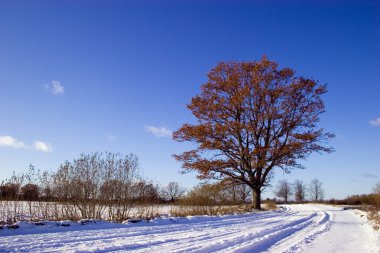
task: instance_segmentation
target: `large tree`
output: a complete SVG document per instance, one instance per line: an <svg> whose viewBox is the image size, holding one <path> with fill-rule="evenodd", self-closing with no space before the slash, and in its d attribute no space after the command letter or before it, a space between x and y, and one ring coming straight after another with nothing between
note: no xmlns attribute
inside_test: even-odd
<svg viewBox="0 0 380 253"><path fill-rule="evenodd" d="M195 124L186 123L180 129L173 133L173 138L178 141L188 141L194 143L194 149L174 156L179 161L183 162L184 171L197 171L199 178L223 179L228 178L247 185L252 189L253 197L253 205L254 209L260 209L262 188L268 185L272 173L275 168L281 168L287 172L294 168L304 168L298 161L305 158L312 152L331 152L333 148L323 146L323 142L334 136L317 127L320 114L324 112L324 104L321 97L327 90L325 85L320 85L315 80L295 75L295 71L289 68L279 68L277 63L269 60L265 56L258 62L220 62L208 75L208 81L202 85L200 94L192 98L191 103L187 106L198 120Z"/></svg>

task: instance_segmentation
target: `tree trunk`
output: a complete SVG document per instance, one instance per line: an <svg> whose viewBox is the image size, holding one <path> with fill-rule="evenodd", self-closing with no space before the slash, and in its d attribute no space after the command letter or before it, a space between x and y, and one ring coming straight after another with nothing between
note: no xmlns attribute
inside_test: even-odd
<svg viewBox="0 0 380 253"><path fill-rule="evenodd" d="M252 204L254 209L261 210L261 189L259 188L253 188L252 191L252 197L253 195Z"/></svg>

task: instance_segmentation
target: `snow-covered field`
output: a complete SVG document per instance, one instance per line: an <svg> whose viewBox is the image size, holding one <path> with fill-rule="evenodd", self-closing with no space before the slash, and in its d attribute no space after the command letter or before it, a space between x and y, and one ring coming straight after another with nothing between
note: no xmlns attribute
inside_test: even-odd
<svg viewBox="0 0 380 253"><path fill-rule="evenodd" d="M0 252L106 252L111 251L124 252L128 251L141 252L303 252L380 252L380 232L375 230L367 223L366 218L353 210L345 210L341 208L323 205L288 205L282 206L280 211L272 211L215 217L199 217L173 218L165 217L147 222L124 224L116 224L103 222L91 223L84 225L71 222L71 226L63 227L48 223L44 226L21 224L20 228L15 230L5 229L0 230Z"/></svg>
<svg viewBox="0 0 380 253"><path fill-rule="evenodd" d="M66 203L65 204L53 202L33 201L30 202L26 201L8 201L0 200L0 221L5 220L10 217L16 217L22 220L23 219L55 219L58 217L66 216L69 212L72 216L81 217L82 215L78 206ZM143 205L135 204L126 205L126 216L131 217L148 217L157 214L161 214L170 213L175 206L167 205L163 205L147 204ZM100 216L105 220L109 219L108 214L110 209L106 206L98 206L95 208L102 211ZM116 211L114 208L113 212L115 215Z"/></svg>

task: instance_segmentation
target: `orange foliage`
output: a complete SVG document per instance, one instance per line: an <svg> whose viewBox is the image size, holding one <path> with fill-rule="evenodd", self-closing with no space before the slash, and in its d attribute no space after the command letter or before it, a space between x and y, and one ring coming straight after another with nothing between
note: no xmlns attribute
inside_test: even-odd
<svg viewBox="0 0 380 253"><path fill-rule="evenodd" d="M295 75L295 71L289 68L279 69L277 63L269 60L264 56L261 61L253 62L220 62L208 75L208 81L202 85L200 94L192 98L191 103L187 106L198 120L196 124L185 124L173 134L173 138L178 141L188 141L198 144L195 149L174 156L179 161L183 162L184 171L195 170L201 179L210 178L222 179L227 178L249 185L253 191L254 207L260 209L260 197L261 189L269 183L272 170L277 167L281 168L288 172L291 168L304 168L297 160L305 158L312 152L332 152L332 147L322 146L322 142L334 136L316 127L320 114L324 112L324 104L321 97L327 90L325 85L320 85L314 80Z"/></svg>

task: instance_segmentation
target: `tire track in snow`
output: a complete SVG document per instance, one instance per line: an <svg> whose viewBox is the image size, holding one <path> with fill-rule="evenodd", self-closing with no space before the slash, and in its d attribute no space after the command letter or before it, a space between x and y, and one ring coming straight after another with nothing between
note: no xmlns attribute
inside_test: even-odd
<svg viewBox="0 0 380 253"><path fill-rule="evenodd" d="M48 251L63 247L68 248L75 248L82 245L86 245L90 242L89 246L99 244L103 241L110 245L110 244L128 240L135 241L144 241L148 237L153 237L162 243L171 242L176 233L180 233L186 231L191 231L188 241L194 243L200 240L210 240L210 235L201 232L195 234L196 230L200 231L209 230L220 227L227 227L231 225L244 224L247 219L252 219L259 225L267 219L273 219L275 216L279 221L270 221L273 223L280 222L281 218L279 217L279 213L273 212L239 215L223 217L207 217L211 220L204 222L201 217L199 220L195 219L185 224L178 223L168 226L151 224L152 226L147 225L115 229L109 229L97 231L77 231L65 232L65 238L62 240L62 233L57 233L56 236L50 236L49 242L45 240L44 244L39 247L35 243L35 241L44 241L44 234L28 235L35 238L32 240L23 240L19 238L17 243L25 252L46 250ZM141 246L141 243L122 245L120 248L136 249L148 247ZM213 240L223 236L225 237L236 232L234 231L229 232L221 231L214 235ZM150 247L160 243L148 242ZM110 247L110 250L115 250L115 247ZM181 238L181 245L184 238ZM177 240L176 243L177 245L180 240Z"/></svg>
<svg viewBox="0 0 380 253"><path fill-rule="evenodd" d="M259 252L264 251L270 248L274 244L280 241L298 231L299 231L313 223L314 218L317 217L315 213L308 216L286 224L280 227L275 227L271 229L264 230L257 234L243 239L246 239L236 242L235 246L229 247L219 252Z"/></svg>
<svg viewBox="0 0 380 253"><path fill-rule="evenodd" d="M171 248L170 245L165 245L165 249L170 249L170 252L218 252L216 251L225 252L231 252L235 251L248 252L257 252L266 250L271 246L282 239L302 230L303 229L312 225L310 224L322 224L328 220L328 216L322 213L322 220L315 219L318 215L317 213L313 213L308 216L294 221L292 222L265 229L257 233L250 233L246 234L245 232L236 233L231 237L226 237L224 241L219 243L214 242L224 238L220 237L210 236L213 241L203 240L197 240L197 246L192 245L189 247L187 246L188 242L182 242L181 245L175 248Z"/></svg>
<svg viewBox="0 0 380 253"><path fill-rule="evenodd" d="M185 240L181 241L180 245L176 244L172 245L162 245L167 252L211 252L222 251L227 249L227 253L235 250L237 244L239 248L243 244L250 242L250 244L255 243L262 245L267 237L271 238L275 235L281 235L281 232L286 231L296 226L302 226L302 224L309 224L316 215L315 213L308 216L298 219L288 223L278 225L273 227L273 222L270 222L264 225L270 226L264 230L262 226L260 231L253 232L246 232L246 230L236 229L237 231L219 236L213 234L205 238L197 238L196 244L194 246L194 242ZM163 249L153 247L152 249L153 251L157 250L162 252ZM251 222L251 227L257 226L256 222ZM277 222L284 222L283 217ZM232 248L231 245L235 245Z"/></svg>
<svg viewBox="0 0 380 253"><path fill-rule="evenodd" d="M331 219L332 215L324 211L315 211L318 215L318 219L315 220L308 226L303 227L299 230L295 229L294 233L286 234L283 240L279 240L278 242L272 241L272 246L270 247L270 252L285 252L289 253L298 252L302 252L304 247L311 242L321 234L326 232L330 229L331 225ZM269 249L265 247L260 251ZM250 252L252 249L250 247ZM240 252L245 252L244 250Z"/></svg>

